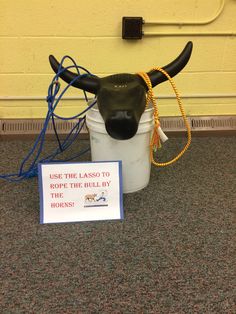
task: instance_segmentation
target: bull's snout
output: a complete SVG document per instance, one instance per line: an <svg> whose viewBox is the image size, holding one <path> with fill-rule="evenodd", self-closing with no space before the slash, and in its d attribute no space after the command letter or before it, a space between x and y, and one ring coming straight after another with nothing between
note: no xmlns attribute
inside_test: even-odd
<svg viewBox="0 0 236 314"><path fill-rule="evenodd" d="M105 126L108 134L113 138L119 140L126 140L131 138L136 134L138 127L138 122L133 113L128 111L116 111L116 112L112 114L112 116L107 119L105 123Z"/></svg>

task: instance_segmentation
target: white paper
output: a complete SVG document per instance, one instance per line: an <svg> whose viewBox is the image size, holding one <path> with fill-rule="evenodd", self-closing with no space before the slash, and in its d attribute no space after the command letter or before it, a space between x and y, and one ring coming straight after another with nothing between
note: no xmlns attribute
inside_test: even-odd
<svg viewBox="0 0 236 314"><path fill-rule="evenodd" d="M123 219L122 179L121 161L110 161L108 162L69 163L51 163L39 164L39 180L40 202L40 223L51 223L68 222L85 221Z"/></svg>

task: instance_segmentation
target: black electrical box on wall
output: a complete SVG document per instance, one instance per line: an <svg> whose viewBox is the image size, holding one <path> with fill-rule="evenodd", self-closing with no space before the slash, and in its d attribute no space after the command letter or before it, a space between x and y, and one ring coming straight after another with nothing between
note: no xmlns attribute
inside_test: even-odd
<svg viewBox="0 0 236 314"><path fill-rule="evenodd" d="M123 17L122 22L122 38L125 39L142 39L143 34L142 32L143 18L141 17Z"/></svg>

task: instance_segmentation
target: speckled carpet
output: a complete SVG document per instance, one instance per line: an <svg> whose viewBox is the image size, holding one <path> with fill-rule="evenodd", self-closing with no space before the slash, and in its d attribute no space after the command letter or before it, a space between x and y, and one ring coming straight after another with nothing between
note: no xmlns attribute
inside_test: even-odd
<svg viewBox="0 0 236 314"><path fill-rule="evenodd" d="M39 200L37 179L33 178L21 183L10 183L0 180L0 186L1 282L0 287L1 293L0 312L5 314L16 313L52 314L59 313L145 313L236 313L236 282L235 223L236 201L235 197L236 147L235 137L195 137L189 150L184 157L173 166L159 169L153 167L149 186L142 191L124 196L125 219L121 221L39 225ZM0 142L0 173L6 173L18 170L20 162L32 145L32 141L5 140ZM167 159L176 154L185 140L172 137L162 150L163 159ZM48 151L56 142L49 140L44 148ZM89 144L84 139L78 148ZM89 160L89 153L80 160Z"/></svg>

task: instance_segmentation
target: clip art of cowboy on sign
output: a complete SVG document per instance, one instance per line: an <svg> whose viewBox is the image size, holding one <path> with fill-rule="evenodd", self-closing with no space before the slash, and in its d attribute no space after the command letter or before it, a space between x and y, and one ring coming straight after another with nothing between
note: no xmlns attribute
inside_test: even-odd
<svg viewBox="0 0 236 314"><path fill-rule="evenodd" d="M105 220L123 219L123 201L122 196L121 161L110 161L108 162L69 163L47 163L39 164L39 181L40 203L40 223L49 223L72 222L86 221Z"/></svg>

